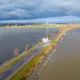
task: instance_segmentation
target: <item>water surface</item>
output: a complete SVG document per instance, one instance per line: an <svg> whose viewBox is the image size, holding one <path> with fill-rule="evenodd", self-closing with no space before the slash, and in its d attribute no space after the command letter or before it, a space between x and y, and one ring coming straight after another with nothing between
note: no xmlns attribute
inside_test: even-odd
<svg viewBox="0 0 80 80"><path fill-rule="evenodd" d="M80 29L78 28L79 29L72 30L67 32L62 41L61 40L56 49L56 51L51 57L48 63L43 69L42 71L38 76L37 80L80 80Z"/></svg>

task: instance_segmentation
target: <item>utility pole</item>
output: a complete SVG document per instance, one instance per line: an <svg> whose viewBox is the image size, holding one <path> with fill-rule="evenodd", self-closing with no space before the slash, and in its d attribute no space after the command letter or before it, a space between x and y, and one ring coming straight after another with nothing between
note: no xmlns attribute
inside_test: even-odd
<svg viewBox="0 0 80 80"><path fill-rule="evenodd" d="M47 20L47 24L46 31L46 35L50 34L49 33L48 21L48 18ZM47 36L47 38L48 38L48 37Z"/></svg>

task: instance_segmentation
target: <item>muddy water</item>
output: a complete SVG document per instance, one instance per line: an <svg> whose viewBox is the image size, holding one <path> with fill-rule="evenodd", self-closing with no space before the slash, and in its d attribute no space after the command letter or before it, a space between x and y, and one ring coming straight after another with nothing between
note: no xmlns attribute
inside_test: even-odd
<svg viewBox="0 0 80 80"><path fill-rule="evenodd" d="M43 69L39 75L33 80L80 80L80 29L76 29L74 30L68 31L66 34L61 40L58 45L56 49L56 53L55 51L54 53L51 57L49 61L45 67Z"/></svg>

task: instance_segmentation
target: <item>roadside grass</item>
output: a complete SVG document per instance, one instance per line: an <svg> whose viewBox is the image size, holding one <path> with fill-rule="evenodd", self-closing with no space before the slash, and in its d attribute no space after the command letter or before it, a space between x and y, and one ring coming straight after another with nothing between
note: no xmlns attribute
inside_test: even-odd
<svg viewBox="0 0 80 80"><path fill-rule="evenodd" d="M10 79L13 80L26 80L27 76L28 75L26 75L28 71L29 73L29 70L35 66L35 62L36 64L39 60L40 58L40 54L39 56L35 56L33 59L28 62L28 64L27 64L18 72Z"/></svg>

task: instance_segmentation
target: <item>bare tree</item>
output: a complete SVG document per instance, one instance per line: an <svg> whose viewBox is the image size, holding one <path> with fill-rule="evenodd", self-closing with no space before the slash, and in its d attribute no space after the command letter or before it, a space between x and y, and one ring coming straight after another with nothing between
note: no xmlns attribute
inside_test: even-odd
<svg viewBox="0 0 80 80"><path fill-rule="evenodd" d="M20 49L16 48L14 50L14 54L16 57L19 53L19 50Z"/></svg>
<svg viewBox="0 0 80 80"><path fill-rule="evenodd" d="M25 46L25 51L30 49L30 46L28 45Z"/></svg>
<svg viewBox="0 0 80 80"><path fill-rule="evenodd" d="M51 34L48 34L47 37L50 38L51 36Z"/></svg>
<svg viewBox="0 0 80 80"><path fill-rule="evenodd" d="M41 43L42 42L41 38L39 41L38 39L38 43Z"/></svg>

